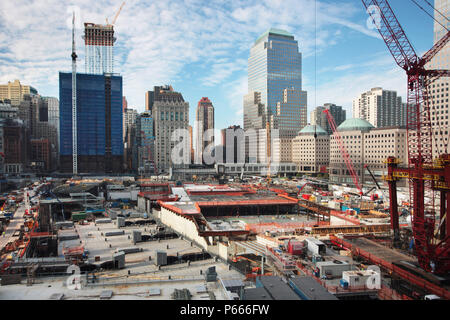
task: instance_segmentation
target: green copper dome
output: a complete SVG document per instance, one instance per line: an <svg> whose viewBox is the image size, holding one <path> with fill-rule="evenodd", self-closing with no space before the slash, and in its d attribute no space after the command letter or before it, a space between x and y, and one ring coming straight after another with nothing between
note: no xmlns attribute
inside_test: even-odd
<svg viewBox="0 0 450 320"><path fill-rule="evenodd" d="M321 126L317 125L308 125L302 129L299 133L299 135L314 135L315 132L318 135L326 135L328 134Z"/></svg>
<svg viewBox="0 0 450 320"><path fill-rule="evenodd" d="M341 124L337 129L339 132L344 131L368 131L374 128L376 128L366 120L355 118L351 118L353 119L348 119Z"/></svg>

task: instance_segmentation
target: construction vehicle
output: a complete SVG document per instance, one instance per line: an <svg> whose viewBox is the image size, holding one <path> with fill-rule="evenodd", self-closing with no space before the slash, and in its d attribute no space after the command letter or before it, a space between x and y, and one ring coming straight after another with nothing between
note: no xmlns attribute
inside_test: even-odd
<svg viewBox="0 0 450 320"><path fill-rule="evenodd" d="M413 215L412 224L415 252L421 267L426 271L438 274L447 274L450 270L450 220L448 216L450 211L450 155L441 153L437 159L433 162L433 135L429 97L432 83L441 77L450 77L450 70L432 70L424 68L450 40L450 31L444 26L447 32L432 48L421 57L419 57L405 33L387 0L362 0L363 4L369 13L382 38L385 42L395 61L407 74L408 101L407 106L408 158L407 167L400 167L398 158L392 157L387 158L388 174L385 178L389 186L391 225L394 235L394 244L399 242L400 238L398 205L397 200L397 181L402 178L409 179L410 195ZM436 224L436 216L434 198L435 191L440 193L440 202L439 220ZM431 200L425 203L425 195ZM374 13L370 8L377 8ZM422 10L426 11L416 3Z"/></svg>

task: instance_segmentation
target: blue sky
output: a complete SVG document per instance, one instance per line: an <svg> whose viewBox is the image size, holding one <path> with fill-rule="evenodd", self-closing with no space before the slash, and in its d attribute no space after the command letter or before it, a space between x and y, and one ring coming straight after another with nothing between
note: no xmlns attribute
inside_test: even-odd
<svg viewBox="0 0 450 320"><path fill-rule="evenodd" d="M405 98L406 76L396 65L377 32L366 27L368 16L360 0L333 1L295 0L231 0L227 1L173 0L158 1L128 0L116 23L115 71L121 73L124 79L124 93L130 106L143 112L146 92L156 85L171 84L190 104L190 123L194 121L196 106L201 97L209 97L216 108L216 128L220 129L235 124L242 124L242 97L247 91L247 60L253 41L270 27L280 28L291 32L299 42L299 48L303 55L303 89L308 91L308 115L314 107L329 102L344 106L347 110L347 117L351 117L351 100L360 93L379 86L397 91ZM56 0L0 1L0 83L18 79L35 87L43 95L58 97L58 72L71 70L71 31L67 24L74 9L83 22L104 23L106 16L111 20L123 1L87 0L64 1ZM391 5L418 54L422 54L433 45L433 20L408 0L390 0ZM77 30L78 70L84 73L84 47L81 37L83 31L81 27ZM431 10L420 0L425 9ZM317 19L313 16L317 7Z"/></svg>

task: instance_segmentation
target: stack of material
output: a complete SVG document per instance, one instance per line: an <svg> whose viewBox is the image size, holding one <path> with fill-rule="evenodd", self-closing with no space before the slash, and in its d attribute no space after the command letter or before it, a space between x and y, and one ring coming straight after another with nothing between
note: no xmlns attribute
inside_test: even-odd
<svg viewBox="0 0 450 320"><path fill-rule="evenodd" d="M173 300L191 300L192 295L188 289L185 288L181 290L177 289L175 289L171 296Z"/></svg>

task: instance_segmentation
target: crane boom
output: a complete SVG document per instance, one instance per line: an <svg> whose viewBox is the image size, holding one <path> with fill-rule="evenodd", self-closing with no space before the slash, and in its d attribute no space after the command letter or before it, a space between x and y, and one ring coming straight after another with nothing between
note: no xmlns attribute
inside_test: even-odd
<svg viewBox="0 0 450 320"><path fill-rule="evenodd" d="M406 70L410 69L413 65L418 63L419 59L413 47L409 41L405 33L388 2L385 0L362 0L363 3L367 10L370 14L375 24L379 20L378 30L383 39L388 47L396 62L400 67ZM375 12L371 12L371 8L376 8Z"/></svg>
<svg viewBox="0 0 450 320"><path fill-rule="evenodd" d="M352 178L354 184L358 190L361 196L363 193L361 186L360 186L358 177L355 171L350 157L347 151L344 143L341 136L338 131L337 128L336 124L329 110L327 109L326 109L323 111L326 115L330 126L338 141L342 156L349 172Z"/></svg>

